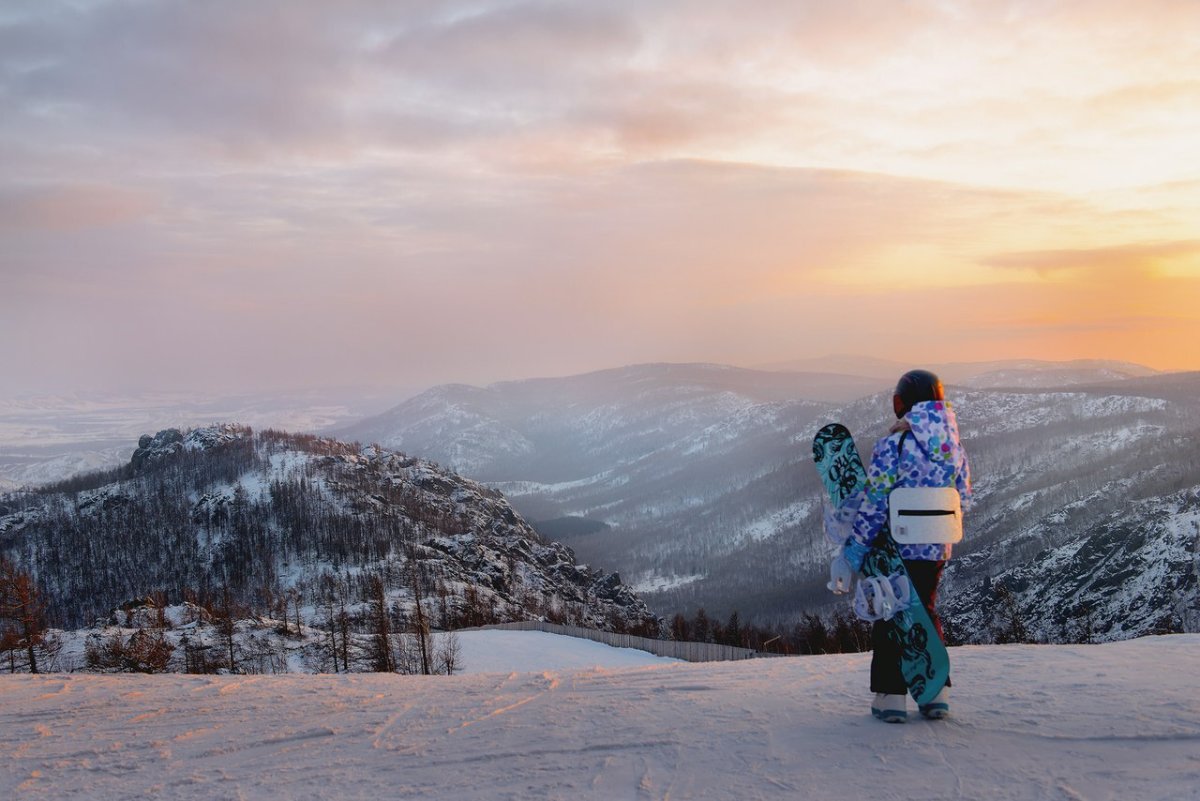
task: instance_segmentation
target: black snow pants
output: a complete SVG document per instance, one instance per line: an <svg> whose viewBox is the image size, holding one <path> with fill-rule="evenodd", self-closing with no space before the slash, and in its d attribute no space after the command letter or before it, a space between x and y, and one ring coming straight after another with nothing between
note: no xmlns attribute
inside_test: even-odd
<svg viewBox="0 0 1200 801"><path fill-rule="evenodd" d="M875 693L906 695L908 690L900 669L901 655L899 647L893 643L889 635L894 624L890 621L877 621L873 624L872 633L873 657L871 667L871 691ZM945 565L944 561L905 560L904 564L918 596L925 607L939 635L944 637L941 622L935 608L938 585Z"/></svg>

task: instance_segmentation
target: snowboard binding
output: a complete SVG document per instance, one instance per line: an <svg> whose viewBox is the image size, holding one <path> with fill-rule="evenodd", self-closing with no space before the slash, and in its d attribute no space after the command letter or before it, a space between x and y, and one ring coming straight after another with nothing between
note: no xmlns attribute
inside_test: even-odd
<svg viewBox="0 0 1200 801"><path fill-rule="evenodd" d="M827 589L836 595L846 594L850 592L853 575L849 563L840 553L833 557L830 566L830 580L827 584Z"/></svg>
<svg viewBox="0 0 1200 801"><path fill-rule="evenodd" d="M865 621L872 622L892 619L895 615L908 609L911 605L911 584L906 575L898 573L885 576L867 576L858 581L854 602L854 609L856 616Z"/></svg>

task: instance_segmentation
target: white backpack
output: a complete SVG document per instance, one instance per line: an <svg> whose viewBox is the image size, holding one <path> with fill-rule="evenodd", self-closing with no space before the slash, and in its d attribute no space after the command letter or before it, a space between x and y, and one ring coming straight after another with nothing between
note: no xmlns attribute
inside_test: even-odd
<svg viewBox="0 0 1200 801"><path fill-rule="evenodd" d="M931 488L902 488L893 489L889 496L889 524L892 537L898 544L951 544L960 542L963 536L961 501L958 491L953 487Z"/></svg>

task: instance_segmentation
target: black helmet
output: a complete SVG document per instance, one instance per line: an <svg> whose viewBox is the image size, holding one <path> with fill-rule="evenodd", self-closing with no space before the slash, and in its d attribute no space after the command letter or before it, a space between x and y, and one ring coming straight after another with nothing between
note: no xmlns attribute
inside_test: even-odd
<svg viewBox="0 0 1200 801"><path fill-rule="evenodd" d="M899 380L896 386L893 401L897 418L901 418L910 411L915 404L923 401L944 400L944 391L942 383L936 374L926 370L917 369L905 373Z"/></svg>

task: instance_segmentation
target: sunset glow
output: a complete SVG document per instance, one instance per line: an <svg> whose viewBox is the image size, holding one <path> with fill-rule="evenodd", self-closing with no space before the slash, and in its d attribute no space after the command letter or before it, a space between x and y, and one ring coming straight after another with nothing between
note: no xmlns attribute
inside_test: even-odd
<svg viewBox="0 0 1200 801"><path fill-rule="evenodd" d="M0 8L0 327L5 394L97 388L234 390L367 383L419 388L442 381L486 382L651 361L719 361L750 366L845 352L919 363L1007 358L1132 360L1163 369L1200 369L1200 2L1185 0L1044 2L549 2L155 2L56 0Z"/></svg>

